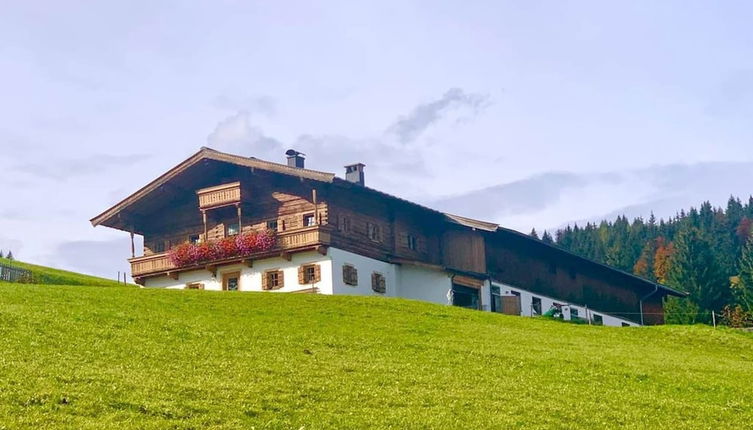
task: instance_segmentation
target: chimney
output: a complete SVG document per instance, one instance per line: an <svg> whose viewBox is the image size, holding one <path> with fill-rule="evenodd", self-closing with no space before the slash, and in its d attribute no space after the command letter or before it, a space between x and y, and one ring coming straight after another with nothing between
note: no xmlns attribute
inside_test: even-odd
<svg viewBox="0 0 753 430"><path fill-rule="evenodd" d="M345 166L346 170L346 174L345 179L356 184L363 186L365 185L364 169L365 165L361 163L354 164Z"/></svg>
<svg viewBox="0 0 753 430"><path fill-rule="evenodd" d="M299 152L292 149L286 150L287 161L287 165L290 167L300 168L304 168L304 158L305 154Z"/></svg>

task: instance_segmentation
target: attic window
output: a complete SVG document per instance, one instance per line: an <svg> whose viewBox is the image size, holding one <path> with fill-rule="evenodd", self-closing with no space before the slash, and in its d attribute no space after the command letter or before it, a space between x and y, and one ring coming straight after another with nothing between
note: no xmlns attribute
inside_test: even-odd
<svg viewBox="0 0 753 430"><path fill-rule="evenodd" d="M235 222L237 223L232 223L227 225L226 230L226 236L234 236L239 234L239 223Z"/></svg>
<svg viewBox="0 0 753 430"><path fill-rule="evenodd" d="M314 214L307 214L303 216L303 225L304 227L308 227L316 225L316 220Z"/></svg>
<svg viewBox="0 0 753 430"><path fill-rule="evenodd" d="M350 217L342 215L339 219L338 228L339 231L346 233L350 232L351 228L351 226Z"/></svg>
<svg viewBox="0 0 753 430"><path fill-rule="evenodd" d="M415 251L418 249L418 240L416 236L409 234L407 236L407 245L408 249Z"/></svg>
<svg viewBox="0 0 753 430"><path fill-rule="evenodd" d="M380 226L374 223L367 223L367 234L370 240L374 241L375 242L381 242L381 231Z"/></svg>

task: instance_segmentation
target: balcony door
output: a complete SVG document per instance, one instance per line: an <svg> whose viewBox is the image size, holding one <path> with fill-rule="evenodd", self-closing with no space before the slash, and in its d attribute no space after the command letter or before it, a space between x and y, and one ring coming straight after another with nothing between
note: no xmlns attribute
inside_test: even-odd
<svg viewBox="0 0 753 430"><path fill-rule="evenodd" d="M229 273L222 274L222 289L226 291L238 291L240 288L240 272L233 272Z"/></svg>

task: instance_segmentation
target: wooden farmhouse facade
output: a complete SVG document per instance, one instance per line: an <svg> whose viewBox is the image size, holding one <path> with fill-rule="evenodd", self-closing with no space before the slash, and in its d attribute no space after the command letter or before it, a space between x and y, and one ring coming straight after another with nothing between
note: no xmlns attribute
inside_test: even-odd
<svg viewBox="0 0 753 430"><path fill-rule="evenodd" d="M130 265L134 280L143 287L219 290L298 292L396 296L509 314L538 315L556 307L566 319L583 319L595 324L620 325L663 324L663 300L667 295L684 296L675 290L589 260L499 225L440 212L364 186L364 164L347 165L344 179L333 174L305 169L303 155L289 150L287 165L203 149L111 208L91 220L94 226L102 225L130 233L132 240ZM133 240L134 235L144 236L143 255L137 255Z"/></svg>

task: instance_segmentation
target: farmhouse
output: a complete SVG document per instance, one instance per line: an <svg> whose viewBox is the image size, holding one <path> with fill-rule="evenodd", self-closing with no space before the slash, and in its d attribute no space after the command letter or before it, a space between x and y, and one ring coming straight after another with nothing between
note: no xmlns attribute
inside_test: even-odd
<svg viewBox="0 0 753 430"><path fill-rule="evenodd" d="M131 233L131 271L135 281L144 287L396 296L494 312L530 316L558 309L565 319L580 319L595 324L623 326L664 323L663 300L666 295L685 296L680 292L589 260L499 225L443 213L365 186L364 164L347 165L344 179L331 174L304 168L304 155L290 149L285 165L204 148L111 208L91 220L94 226L102 225ZM137 257L133 239L136 234L144 236L143 255Z"/></svg>

